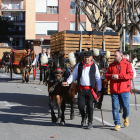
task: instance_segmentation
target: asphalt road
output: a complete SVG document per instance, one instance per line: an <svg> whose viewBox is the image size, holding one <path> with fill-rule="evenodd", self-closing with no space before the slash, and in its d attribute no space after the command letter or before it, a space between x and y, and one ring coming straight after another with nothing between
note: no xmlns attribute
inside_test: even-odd
<svg viewBox="0 0 140 140"><path fill-rule="evenodd" d="M113 121L111 105L111 100L110 95L106 95L103 101L103 116L105 125L102 124L101 119L101 114L100 110L96 109L94 111L93 126L93 130L87 130L86 127L82 129L80 125L81 121L81 117L77 108L77 105L75 105L75 119L70 121L70 109L68 104L65 112L66 124L65 126L60 126L59 123L53 124L51 121L51 117L50 110L48 104L48 96L47 87L44 85L39 85L39 73L37 73L37 77L34 82L32 75L30 75L30 83L26 84L22 84L21 75L13 74L13 81L10 80L10 74L4 73L4 70L1 69L0 72L0 140L45 140L54 139L50 137L55 136L54 140L114 140L139 140L140 138L140 95L137 93L137 102L138 104L136 112L134 104L135 104L134 95L130 95L130 113L129 117L130 123L129 127L124 128L123 123L122 114L120 114L121 122L122 127L120 131L115 131L112 129L114 125Z"/></svg>

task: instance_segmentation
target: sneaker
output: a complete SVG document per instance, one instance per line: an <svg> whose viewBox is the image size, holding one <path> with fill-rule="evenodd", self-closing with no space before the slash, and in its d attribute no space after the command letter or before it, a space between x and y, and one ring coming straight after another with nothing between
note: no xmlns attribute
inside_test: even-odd
<svg viewBox="0 0 140 140"><path fill-rule="evenodd" d="M125 118L124 121L124 126L127 127L129 126L129 122L128 118Z"/></svg>
<svg viewBox="0 0 140 140"><path fill-rule="evenodd" d="M41 84L43 82L41 81L38 83Z"/></svg>
<svg viewBox="0 0 140 140"><path fill-rule="evenodd" d="M88 129L91 130L93 128L92 123L88 123Z"/></svg>
<svg viewBox="0 0 140 140"><path fill-rule="evenodd" d="M119 130L121 129L121 126L119 125L115 125L114 130L118 131Z"/></svg>

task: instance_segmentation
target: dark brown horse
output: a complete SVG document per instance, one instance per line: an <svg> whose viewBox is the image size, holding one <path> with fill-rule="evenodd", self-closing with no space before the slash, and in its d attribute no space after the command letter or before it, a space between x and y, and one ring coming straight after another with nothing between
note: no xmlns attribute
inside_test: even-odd
<svg viewBox="0 0 140 140"><path fill-rule="evenodd" d="M5 73L6 71L8 73L10 69L10 63L11 59L10 52L4 52L3 54L2 61L2 65L5 69Z"/></svg>
<svg viewBox="0 0 140 140"><path fill-rule="evenodd" d="M22 81L24 84L25 80L27 84L29 81L29 77L31 69L32 58L31 54L23 54L23 56L20 61L19 63L19 67L21 71L22 77Z"/></svg>
<svg viewBox="0 0 140 140"><path fill-rule="evenodd" d="M76 92L77 94L77 89L78 91L76 84L73 84L73 83L69 86L64 87L63 85L62 87L62 82L67 80L65 79L67 79L69 75L69 71L64 59L62 55L59 54L55 56L54 59L52 63L51 70L51 74L50 72L51 77L48 83L49 101L49 105L51 110L52 122L54 123L56 122L61 118L60 124L63 125L65 124L65 119L64 115L65 109L67 98L68 93L70 94L71 100L71 108L70 119L73 119L74 117L74 108L73 103L74 105L74 97ZM58 120L56 117L54 110L54 98L56 101L56 103L58 107Z"/></svg>

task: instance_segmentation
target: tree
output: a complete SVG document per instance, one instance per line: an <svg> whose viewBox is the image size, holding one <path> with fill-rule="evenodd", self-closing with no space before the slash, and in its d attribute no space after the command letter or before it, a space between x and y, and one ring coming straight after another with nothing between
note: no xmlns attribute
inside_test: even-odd
<svg viewBox="0 0 140 140"><path fill-rule="evenodd" d="M127 30L125 31L129 33L130 33L130 58L133 58L132 57L132 33L135 26L140 33L140 0L83 0L83 5L80 5L80 0L76 0L76 5L79 9L83 11L91 23L92 24L94 25L95 30L100 31L105 31L106 27L110 27L112 29L116 32L120 32L120 46L122 49L123 32L122 27ZM79 21L81 25L80 17L79 15ZM129 59L131 60L133 59Z"/></svg>
<svg viewBox="0 0 140 140"><path fill-rule="evenodd" d="M0 42L10 41L9 40L9 35L12 36L9 30L10 29L14 29L14 27L13 22L12 24L9 20L9 18L1 17L0 15Z"/></svg>

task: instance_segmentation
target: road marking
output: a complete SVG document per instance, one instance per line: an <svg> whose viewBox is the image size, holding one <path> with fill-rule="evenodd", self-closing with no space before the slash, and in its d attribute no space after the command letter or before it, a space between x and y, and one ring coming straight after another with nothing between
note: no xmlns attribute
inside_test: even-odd
<svg viewBox="0 0 140 140"><path fill-rule="evenodd" d="M43 90L41 90L37 88L36 87L37 90L41 91Z"/></svg>
<svg viewBox="0 0 140 140"><path fill-rule="evenodd" d="M10 77L4 74L2 75L0 75L2 77Z"/></svg>
<svg viewBox="0 0 140 140"><path fill-rule="evenodd" d="M134 104L130 104L128 105L135 106L135 104ZM136 106L140 106L140 104L136 104Z"/></svg>
<svg viewBox="0 0 140 140"><path fill-rule="evenodd" d="M4 106L11 107L15 106L16 105L11 105L6 101L0 101L0 103L5 103L6 105Z"/></svg>
<svg viewBox="0 0 140 140"><path fill-rule="evenodd" d="M105 125L106 125L114 127L115 126L105 121L103 121ZM101 119L97 117L93 117L94 119L102 123L102 119Z"/></svg>

